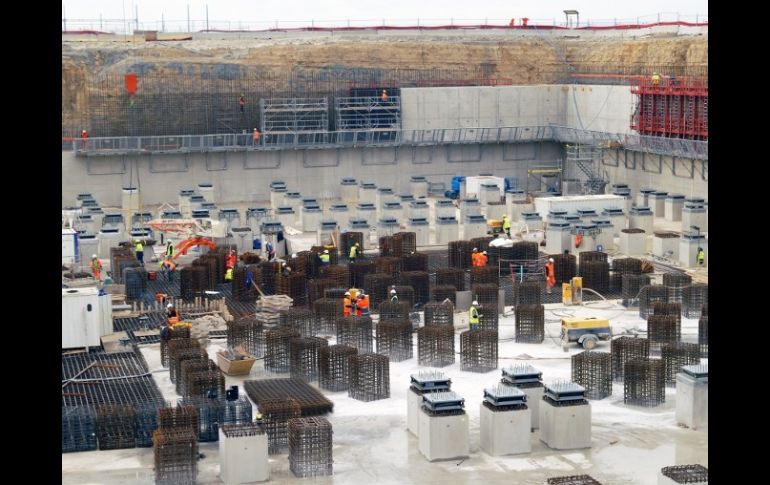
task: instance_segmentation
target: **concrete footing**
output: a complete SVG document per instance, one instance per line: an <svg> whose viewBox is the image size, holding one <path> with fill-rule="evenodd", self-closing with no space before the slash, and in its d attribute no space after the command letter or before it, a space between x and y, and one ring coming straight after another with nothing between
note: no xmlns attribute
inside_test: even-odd
<svg viewBox="0 0 770 485"><path fill-rule="evenodd" d="M695 430L703 428L708 426L708 380L698 379L684 373L678 373L676 377L676 420L678 424L682 425Z"/></svg>
<svg viewBox="0 0 770 485"><path fill-rule="evenodd" d="M407 430L416 436L419 436L419 418L421 411L421 405L423 400L422 395L417 394L411 387L407 391Z"/></svg>
<svg viewBox="0 0 770 485"><path fill-rule="evenodd" d="M226 437L220 428L219 437L220 478L227 485L234 485L265 481L269 480L270 467L268 461L268 435L264 434L254 436L232 437Z"/></svg>
<svg viewBox="0 0 770 485"><path fill-rule="evenodd" d="M540 407L544 393L544 388L542 384L538 385L540 386L524 388L519 387L526 395L526 402L528 407L531 412L531 430L539 429L540 425L539 419Z"/></svg>
<svg viewBox="0 0 770 485"><path fill-rule="evenodd" d="M591 446L591 407L589 403L567 406L556 406L546 401L541 401L540 412L540 438L549 448L561 450L587 448Z"/></svg>
<svg viewBox="0 0 770 485"><path fill-rule="evenodd" d="M469 423L467 414L443 416L430 416L421 409L419 415L419 450L428 461L435 461L469 457Z"/></svg>
<svg viewBox="0 0 770 485"><path fill-rule="evenodd" d="M525 453L531 452L531 434L530 430L531 414L530 409L500 411L492 411L481 403L480 408L480 446L487 453L494 456Z"/></svg>

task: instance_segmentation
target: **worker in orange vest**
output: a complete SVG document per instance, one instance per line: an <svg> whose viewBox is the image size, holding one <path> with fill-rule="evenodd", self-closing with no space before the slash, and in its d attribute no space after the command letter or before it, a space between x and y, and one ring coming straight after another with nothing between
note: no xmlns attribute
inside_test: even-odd
<svg viewBox="0 0 770 485"><path fill-rule="evenodd" d="M369 295L365 294L362 292L359 296L356 305L357 310L356 313L357 316L369 316L370 312L369 307Z"/></svg>
<svg viewBox="0 0 770 485"><path fill-rule="evenodd" d="M582 240L583 238L581 234L576 234L575 237L575 247L576 249L580 247L582 243Z"/></svg>
<svg viewBox="0 0 770 485"><path fill-rule="evenodd" d="M246 102L245 94L241 94L239 98L240 112L243 113L244 113L245 106Z"/></svg>
<svg viewBox="0 0 770 485"><path fill-rule="evenodd" d="M550 294L551 292L551 288L556 284L554 268L554 258L549 258L545 266L546 279L547 287L547 293Z"/></svg>
<svg viewBox="0 0 770 485"><path fill-rule="evenodd" d="M473 248L471 258L472 267L476 267L481 266L479 257L480 255L477 248Z"/></svg>
<svg viewBox="0 0 770 485"><path fill-rule="evenodd" d="M488 258L487 253L488 252L484 251L480 254L479 258L480 262L480 266L486 266L488 263Z"/></svg>
<svg viewBox="0 0 770 485"><path fill-rule="evenodd" d="M351 296L350 292L348 291L349 292L345 292L343 300L343 316L351 316L352 309Z"/></svg>
<svg viewBox="0 0 770 485"><path fill-rule="evenodd" d="M82 130L81 135L82 145L82 149L85 149L87 144L88 134L86 130Z"/></svg>
<svg viewBox="0 0 770 485"><path fill-rule="evenodd" d="M380 98L382 102L386 102L388 101L388 97L387 90L383 89L381 93L381 94Z"/></svg>
<svg viewBox="0 0 770 485"><path fill-rule="evenodd" d="M259 145L260 133L258 129L254 127L252 136L253 140L253 146L255 146Z"/></svg>
<svg viewBox="0 0 770 485"><path fill-rule="evenodd" d="M168 304L167 307L167 312L168 323L169 325L173 325L179 322L179 315L173 304Z"/></svg>
<svg viewBox="0 0 770 485"><path fill-rule="evenodd" d="M96 254L92 254L91 267L94 279L100 282L100 275L102 268L102 263L98 258Z"/></svg>
<svg viewBox="0 0 770 485"><path fill-rule="evenodd" d="M230 252L226 260L226 268L233 268L235 267L237 262L237 258L234 250L230 250Z"/></svg>

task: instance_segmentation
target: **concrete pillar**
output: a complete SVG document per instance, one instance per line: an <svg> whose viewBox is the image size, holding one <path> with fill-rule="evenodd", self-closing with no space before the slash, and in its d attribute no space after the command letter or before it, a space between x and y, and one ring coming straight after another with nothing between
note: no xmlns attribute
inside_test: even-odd
<svg viewBox="0 0 770 485"><path fill-rule="evenodd" d="M656 191L649 195L649 206L653 213L655 218L663 218L665 214L665 200L668 194L667 192L663 191Z"/></svg>
<svg viewBox="0 0 770 485"><path fill-rule="evenodd" d="M708 426L708 379L696 378L683 372L676 375L676 420L678 424L683 425L694 430L700 429Z"/></svg>
<svg viewBox="0 0 770 485"><path fill-rule="evenodd" d="M487 235L487 225L485 217L477 214L464 218L463 231L463 240L469 240L473 238L483 237Z"/></svg>
<svg viewBox="0 0 770 485"><path fill-rule="evenodd" d="M423 218L409 218L405 229L409 232L415 232L416 242L417 247L429 245L430 229L427 219Z"/></svg>
<svg viewBox="0 0 770 485"><path fill-rule="evenodd" d="M227 485L237 485L269 480L270 467L268 461L268 442L266 433L252 436L227 437L220 427L219 437L220 478Z"/></svg>
<svg viewBox="0 0 770 485"><path fill-rule="evenodd" d="M284 206L285 194L288 191L284 188L280 187L276 187L271 189L270 196L271 208L276 209L281 206Z"/></svg>
<svg viewBox="0 0 770 485"><path fill-rule="evenodd" d="M692 226L696 226L699 227L700 232L708 232L708 218L706 208L702 205L694 205L696 206L685 205L682 211L682 223L681 228L683 232L692 231Z"/></svg>
<svg viewBox="0 0 770 485"><path fill-rule="evenodd" d="M679 260L679 249L680 237L661 237L657 234L653 234L653 254L660 257L666 257L675 260Z"/></svg>
<svg viewBox="0 0 770 485"><path fill-rule="evenodd" d="M648 207L636 207L630 211L628 229L642 229L650 235L653 231L653 214Z"/></svg>
<svg viewBox="0 0 770 485"><path fill-rule="evenodd" d="M275 212L277 221L278 219L284 227L296 227L296 222L297 216L294 210L290 207L278 207Z"/></svg>
<svg viewBox="0 0 770 485"><path fill-rule="evenodd" d="M343 203L347 204L352 206L358 202L358 189L357 182L355 178L343 178L341 182L340 189L340 197Z"/></svg>
<svg viewBox="0 0 770 485"><path fill-rule="evenodd" d="M410 192L413 197L418 198L426 198L428 194L428 182L424 176L412 176L410 182Z"/></svg>
<svg viewBox="0 0 770 485"><path fill-rule="evenodd" d="M323 216L322 211L319 207L302 207L300 210L301 215L302 227L303 232L316 232L318 229L321 220Z"/></svg>
<svg viewBox="0 0 770 485"><path fill-rule="evenodd" d="M541 401L540 412L540 438L549 448L561 450L587 448L591 446L591 407L589 402L580 405L557 406L547 401Z"/></svg>
<svg viewBox="0 0 770 485"><path fill-rule="evenodd" d="M407 209L408 218L414 218L416 219L423 218L427 220L429 216L429 207L426 201L419 200L417 201L413 201L408 204L408 211Z"/></svg>
<svg viewBox="0 0 770 485"><path fill-rule="evenodd" d="M204 197L207 202L215 203L217 202L216 198L213 184L209 183L198 183L198 191L200 195Z"/></svg>
<svg viewBox="0 0 770 485"><path fill-rule="evenodd" d="M134 187L122 187L122 209L129 212L131 214L139 211L139 190Z"/></svg>
<svg viewBox="0 0 770 485"><path fill-rule="evenodd" d="M531 411L527 408L519 410L493 411L482 403L480 407L480 446L484 451L493 456L527 453L531 452L531 433L530 429L531 419Z"/></svg>
<svg viewBox="0 0 770 485"><path fill-rule="evenodd" d="M430 416L421 408L419 415L419 450L428 461L434 461L463 458L469 456L469 424L467 414Z"/></svg>
<svg viewBox="0 0 770 485"><path fill-rule="evenodd" d="M697 266L697 253L699 247L703 248L705 255L705 259L704 266L708 266L709 261L708 242L703 235L683 233L679 243L679 260L682 265L686 267L693 267Z"/></svg>
<svg viewBox="0 0 770 485"><path fill-rule="evenodd" d="M646 233L630 233L621 231L619 242L619 252L628 256L637 256L646 254Z"/></svg>
<svg viewBox="0 0 770 485"><path fill-rule="evenodd" d="M665 200L664 209L665 215L665 219L669 221L681 221L682 216L682 212L684 201L684 195L680 194L669 194Z"/></svg>
<svg viewBox="0 0 770 485"><path fill-rule="evenodd" d="M421 407L423 399L422 395L418 393L410 386L407 392L407 430L418 438L420 429L419 424L419 420L421 411Z"/></svg>
<svg viewBox="0 0 770 485"><path fill-rule="evenodd" d="M526 394L526 402L531 414L531 430L533 431L540 428L540 410L543 394L544 396L544 387L542 383L538 383L530 387L516 386Z"/></svg>
<svg viewBox="0 0 770 485"><path fill-rule="evenodd" d="M436 244L447 244L451 241L459 240L459 226L456 219L452 218L444 218L442 219L438 219L436 223Z"/></svg>

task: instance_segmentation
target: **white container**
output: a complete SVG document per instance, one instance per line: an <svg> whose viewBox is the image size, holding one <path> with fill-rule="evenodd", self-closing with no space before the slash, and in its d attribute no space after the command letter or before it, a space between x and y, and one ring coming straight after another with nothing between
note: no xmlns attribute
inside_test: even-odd
<svg viewBox="0 0 770 485"><path fill-rule="evenodd" d="M409 218L406 226L408 231L416 233L416 246L426 246L430 244L429 242L430 230L429 224L426 218Z"/></svg>
<svg viewBox="0 0 770 485"><path fill-rule="evenodd" d="M122 209L131 213L135 212L139 210L139 190L134 187L122 187Z"/></svg>
<svg viewBox="0 0 770 485"><path fill-rule="evenodd" d="M78 258L78 239L77 232L72 229L62 229L62 265L70 266L76 263Z"/></svg>
<svg viewBox="0 0 770 485"><path fill-rule="evenodd" d="M410 192L413 197L418 198L426 198L428 194L428 182L424 176L412 176L410 180Z"/></svg>
<svg viewBox="0 0 770 485"><path fill-rule="evenodd" d="M358 189L358 203L364 203L375 204L377 201L377 187L374 183L362 181Z"/></svg>
<svg viewBox="0 0 770 485"><path fill-rule="evenodd" d="M457 220L454 218L438 218L436 222L436 244L442 245L443 244L447 244L451 241L455 241L459 239L459 226Z"/></svg>
<svg viewBox="0 0 770 485"><path fill-rule="evenodd" d="M62 349L86 347L95 347L100 345L102 336L113 333L111 295L99 296L98 288L92 287L78 288L62 289Z"/></svg>
<svg viewBox="0 0 770 485"><path fill-rule="evenodd" d="M481 215L481 202L477 199L472 198L470 199L464 199L460 201L460 220L465 221L467 216L476 215Z"/></svg>
<svg viewBox="0 0 770 485"><path fill-rule="evenodd" d="M598 194L596 195L568 196L538 197L534 198L534 210L540 214L543 218L547 217L548 213L553 210L565 210L569 213L577 213L577 209L593 209L597 214L601 214L604 209L611 208L622 208L626 205L624 197L608 194Z"/></svg>
<svg viewBox="0 0 770 485"><path fill-rule="evenodd" d="M200 195L204 197L207 202L217 203L213 184L209 183L198 183L198 191Z"/></svg>
<svg viewBox="0 0 770 485"><path fill-rule="evenodd" d="M270 468L268 458L268 437L266 433L250 436L227 437L220 427L219 432L219 439L220 479L227 485L238 485L269 480Z"/></svg>
<svg viewBox="0 0 770 485"><path fill-rule="evenodd" d="M340 198L343 203L353 206L358 202L359 194L358 188L358 184L355 178L343 178L340 185Z"/></svg>
<svg viewBox="0 0 770 485"><path fill-rule="evenodd" d="M684 203L684 195L678 194L669 194L665 200L664 209L665 215L665 219L669 221L681 221L682 217L682 211Z"/></svg>
<svg viewBox="0 0 770 485"><path fill-rule="evenodd" d="M237 247L237 253L241 254L252 251L253 245L253 233L250 227L235 227L229 230L233 236L233 240Z"/></svg>
<svg viewBox="0 0 770 485"><path fill-rule="evenodd" d="M504 197L505 185L505 180L503 177L499 177L488 175L482 176L470 176L465 178L465 193L460 196L464 198L474 196L479 198L482 191L482 185L495 185L499 191L497 197L499 201Z"/></svg>

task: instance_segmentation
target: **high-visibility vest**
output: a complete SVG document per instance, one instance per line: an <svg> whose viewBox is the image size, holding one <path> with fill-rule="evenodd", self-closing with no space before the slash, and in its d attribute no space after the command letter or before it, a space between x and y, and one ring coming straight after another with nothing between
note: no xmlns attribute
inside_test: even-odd
<svg viewBox="0 0 770 485"><path fill-rule="evenodd" d="M479 257L480 264L478 265L481 266L486 266L488 262L488 257L482 253L481 253Z"/></svg>
<svg viewBox="0 0 770 485"><path fill-rule="evenodd" d="M580 246L582 242L582 235L578 234L576 234L575 239L575 246L576 248L580 247Z"/></svg>
<svg viewBox="0 0 770 485"><path fill-rule="evenodd" d="M358 248L355 246L351 246L349 253L349 258L356 258L357 256Z"/></svg>
<svg viewBox="0 0 770 485"><path fill-rule="evenodd" d="M233 278L233 268L228 268L225 274L225 281L231 281Z"/></svg>
<svg viewBox="0 0 770 485"><path fill-rule="evenodd" d="M701 250L701 251L698 252L697 257L698 261L701 262L705 260L705 252Z"/></svg>
<svg viewBox="0 0 770 485"><path fill-rule="evenodd" d="M135 248L136 252L143 252L143 246L141 242L141 241L136 243Z"/></svg>
<svg viewBox="0 0 770 485"><path fill-rule="evenodd" d="M469 310L469 323L475 325L479 324L479 315L478 310L476 307L472 306Z"/></svg>
<svg viewBox="0 0 770 485"><path fill-rule="evenodd" d="M328 253L324 253L320 255L320 259L322 263L329 263L330 261L330 256Z"/></svg>
<svg viewBox="0 0 770 485"><path fill-rule="evenodd" d="M170 257L173 257L174 249L173 245L169 244L168 244L166 248L166 255Z"/></svg>
<svg viewBox="0 0 770 485"><path fill-rule="evenodd" d="M369 299L368 295L359 299L357 303L357 315L362 316L369 315Z"/></svg>
<svg viewBox="0 0 770 485"><path fill-rule="evenodd" d="M91 266L93 270L99 270L102 268L102 264L99 259L95 259L91 261Z"/></svg>
<svg viewBox="0 0 770 485"><path fill-rule="evenodd" d="M344 298L343 299L343 316L350 316L351 314L352 307L351 303L351 299L347 297L346 297Z"/></svg>
<svg viewBox="0 0 770 485"><path fill-rule="evenodd" d="M511 227L511 222L509 218L508 217L504 217L503 220L503 228L504 230L512 228Z"/></svg>

